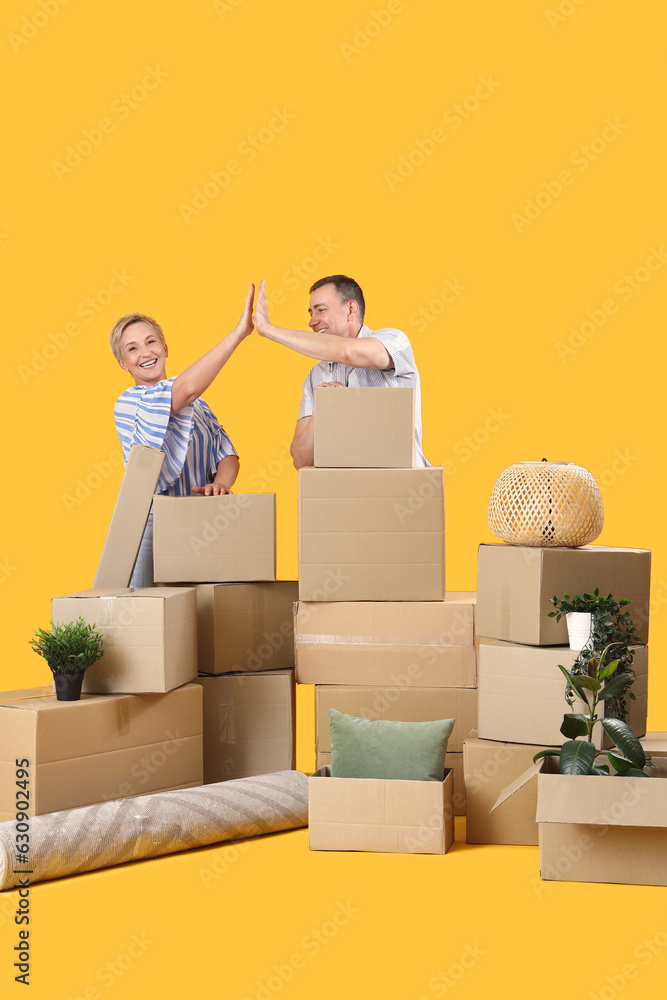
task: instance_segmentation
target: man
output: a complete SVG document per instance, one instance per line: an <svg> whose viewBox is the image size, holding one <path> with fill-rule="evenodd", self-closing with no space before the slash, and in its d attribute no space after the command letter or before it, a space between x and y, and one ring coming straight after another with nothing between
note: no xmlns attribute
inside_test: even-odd
<svg viewBox="0 0 667 1000"><path fill-rule="evenodd" d="M374 331L364 324L365 302L362 290L356 281L344 275L334 275L317 280L310 289L309 320L310 332L276 327L269 320L264 282L260 283L256 311L256 327L258 334L320 361L310 371L303 385L303 393L295 432L290 450L296 469L314 465L313 430L314 389L319 386L335 388L351 386L370 387L410 387L414 389L415 409L415 466L428 466L422 447L420 380L409 339L402 331L391 328Z"/></svg>

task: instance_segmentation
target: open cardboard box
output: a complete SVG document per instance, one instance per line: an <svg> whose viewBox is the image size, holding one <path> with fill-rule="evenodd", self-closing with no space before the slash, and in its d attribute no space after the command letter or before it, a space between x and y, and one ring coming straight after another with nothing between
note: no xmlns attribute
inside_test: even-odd
<svg viewBox="0 0 667 1000"><path fill-rule="evenodd" d="M528 782L537 780L537 820L541 878L548 880L667 886L667 785L662 783L667 776L667 758L656 758L657 767L648 778L563 775L558 772L554 758L546 758L531 767L502 792L493 808L497 808Z"/></svg>
<svg viewBox="0 0 667 1000"><path fill-rule="evenodd" d="M309 777L309 850L360 851L418 854L446 854L454 839L454 783L451 769L445 769L443 781L336 778L332 777L330 767L324 766Z"/></svg>

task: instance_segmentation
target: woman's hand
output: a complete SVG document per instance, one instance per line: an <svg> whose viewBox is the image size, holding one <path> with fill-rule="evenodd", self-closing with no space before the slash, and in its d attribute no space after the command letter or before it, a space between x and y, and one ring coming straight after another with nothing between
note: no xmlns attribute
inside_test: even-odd
<svg viewBox="0 0 667 1000"><path fill-rule="evenodd" d="M253 307L255 288L254 283L251 283L242 314L233 332L240 338L243 339L249 335L253 329Z"/></svg>
<svg viewBox="0 0 667 1000"><path fill-rule="evenodd" d="M216 482L203 486L196 486L192 487L192 492L207 496L214 496L232 494L233 491L222 483L217 483Z"/></svg>

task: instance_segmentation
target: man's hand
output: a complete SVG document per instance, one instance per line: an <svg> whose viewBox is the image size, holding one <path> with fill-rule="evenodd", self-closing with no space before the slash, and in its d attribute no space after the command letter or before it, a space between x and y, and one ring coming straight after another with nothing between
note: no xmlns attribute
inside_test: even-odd
<svg viewBox="0 0 667 1000"><path fill-rule="evenodd" d="M251 283L242 314L233 332L237 336L242 339L248 336L253 330L253 307L255 288L254 283Z"/></svg>
<svg viewBox="0 0 667 1000"><path fill-rule="evenodd" d="M333 381L331 382L323 382L316 386L316 390L320 388L329 387L339 387L343 388L347 387L344 384L337 381Z"/></svg>
<svg viewBox="0 0 667 1000"><path fill-rule="evenodd" d="M264 279L261 279L259 286L256 306L255 325L258 333L262 336L267 336L272 325L269 318Z"/></svg>
<svg viewBox="0 0 667 1000"><path fill-rule="evenodd" d="M214 496L232 494L233 491L223 484L215 482L204 486L196 486L192 487L192 492L206 496Z"/></svg>

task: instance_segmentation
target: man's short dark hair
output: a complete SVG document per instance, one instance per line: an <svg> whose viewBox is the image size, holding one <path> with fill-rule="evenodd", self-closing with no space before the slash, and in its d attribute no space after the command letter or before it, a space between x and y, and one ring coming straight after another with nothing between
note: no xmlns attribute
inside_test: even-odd
<svg viewBox="0 0 667 1000"><path fill-rule="evenodd" d="M310 293L330 283L334 285L336 292L343 303L353 300L359 305L359 320L363 322L365 311L365 301L362 289L358 283L353 279L345 275L338 274L322 278L315 282L309 289Z"/></svg>

